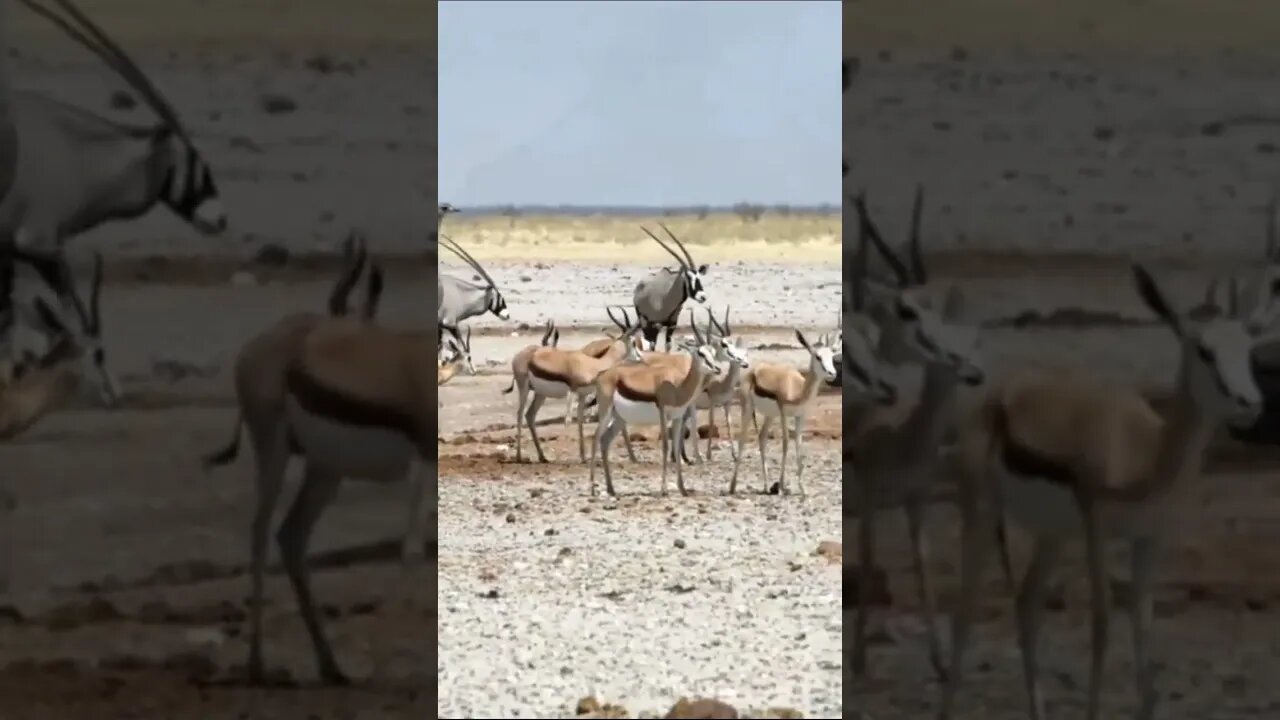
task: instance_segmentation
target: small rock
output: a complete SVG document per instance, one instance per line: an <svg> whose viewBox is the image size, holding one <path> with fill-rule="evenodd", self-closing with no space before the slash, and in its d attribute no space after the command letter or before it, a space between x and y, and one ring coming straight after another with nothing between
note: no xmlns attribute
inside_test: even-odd
<svg viewBox="0 0 1280 720"><path fill-rule="evenodd" d="M280 94L265 94L260 99L260 105L263 111L269 114L282 114L291 113L297 110L297 103L290 97Z"/></svg>
<svg viewBox="0 0 1280 720"><path fill-rule="evenodd" d="M505 521L508 523L516 523L516 517L514 513L508 513L505 517Z"/></svg>
<svg viewBox="0 0 1280 720"><path fill-rule="evenodd" d="M703 698L697 698L692 700L681 696L664 717L694 720L735 719L739 717L737 710L732 706L718 700Z"/></svg>
<svg viewBox="0 0 1280 720"><path fill-rule="evenodd" d="M686 543L681 539L676 539L674 542L674 547L678 549L686 549Z"/></svg>
<svg viewBox="0 0 1280 720"><path fill-rule="evenodd" d="M499 593L497 589L491 589L479 595L484 599L499 599Z"/></svg>
<svg viewBox="0 0 1280 720"><path fill-rule="evenodd" d="M559 533L555 528L547 528L544 532L544 536L553 536Z"/></svg>
<svg viewBox="0 0 1280 720"><path fill-rule="evenodd" d="M842 562L843 555L842 550L842 543L828 540L824 540L819 543L817 548L814 552L814 555L825 558L832 563L838 563Z"/></svg>

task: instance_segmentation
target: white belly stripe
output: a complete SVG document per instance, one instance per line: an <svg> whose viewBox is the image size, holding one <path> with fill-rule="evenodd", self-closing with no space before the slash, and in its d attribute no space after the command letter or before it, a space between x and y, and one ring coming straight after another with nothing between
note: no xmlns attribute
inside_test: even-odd
<svg viewBox="0 0 1280 720"><path fill-rule="evenodd" d="M416 454L416 448L405 433L384 428L349 425L305 410L292 394L286 396L286 418L307 460L345 477L381 481L399 481L405 477Z"/></svg>

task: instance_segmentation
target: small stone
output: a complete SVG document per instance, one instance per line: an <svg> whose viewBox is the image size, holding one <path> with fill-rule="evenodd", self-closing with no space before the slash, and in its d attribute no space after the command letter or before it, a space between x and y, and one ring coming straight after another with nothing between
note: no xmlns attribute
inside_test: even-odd
<svg viewBox="0 0 1280 720"><path fill-rule="evenodd" d="M686 545L685 541L681 539L676 539L674 542L674 547L678 549L685 549Z"/></svg>

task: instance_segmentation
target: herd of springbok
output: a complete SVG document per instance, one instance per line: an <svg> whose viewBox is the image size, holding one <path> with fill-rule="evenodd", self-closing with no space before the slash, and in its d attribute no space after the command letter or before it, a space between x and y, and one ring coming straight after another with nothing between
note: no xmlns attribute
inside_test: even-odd
<svg viewBox="0 0 1280 720"><path fill-rule="evenodd" d="M1008 586L1016 585L1004 531L1007 516L1031 539L1030 559L1016 588L1015 615L1030 718L1045 718L1038 643L1052 573L1068 541L1083 539L1091 599L1091 647L1086 717L1098 719L1109 635L1109 584L1104 551L1109 540L1128 541L1131 553L1131 589L1127 602L1132 624L1138 718L1152 718L1156 708L1155 668L1147 637L1152 620L1153 565L1162 539L1178 529L1179 512L1194 501L1212 437L1225 425L1236 439L1280 445L1274 431L1256 429L1267 403L1259 386L1276 387L1275 371L1259 363L1255 349L1277 342L1274 326L1280 314L1280 261L1275 198L1268 207L1265 258L1256 268L1211 283L1203 305L1180 308L1141 263L1130 267L1137 295L1177 339L1177 365L1168 409L1158 413L1141 389L1104 381L1088 369L1017 369L992 379L984 370L976 326L963 322L964 299L959 289L929 278L919 243L923 191L917 189L906 247L898 251L883 240L862 192L849 193L858 238L844 247L854 255L845 276L844 377L862 377L861 388L843 384L844 463L846 527L859 526L856 566L848 568L858 580L851 641L845 643L846 679L867 674L868 614L875 586L877 512L887 507L904 507L929 659L941 683L938 717L951 718L963 676L972 625L992 548L997 548ZM951 624L949 658L944 659L929 576L926 510L937 481L955 482L961 512L960 595ZM875 278L869 266L872 249L886 272ZM920 379L917 392L903 393L909 375ZM885 382L888 391L867 392ZM962 385L973 395L961 400Z"/></svg>
<svg viewBox="0 0 1280 720"><path fill-rule="evenodd" d="M803 496L803 431L822 384L835 385L839 380L841 333L824 334L811 342L799 329L794 334L810 358L803 368L781 363L751 363L746 348L733 333L728 306L719 318L708 308L703 323L691 307L688 313L690 334L671 351L672 335L688 299L705 306L704 278L708 266L696 264L686 245L662 224L667 241L645 228L641 229L680 264L678 268L661 268L638 283L633 294L635 318L624 308L604 308L618 330L575 349L559 348L559 330L549 321L538 344L522 348L511 360L512 381L503 393L516 392L515 460L524 462L523 438L526 427L539 462L548 462L538 431L538 414L548 399L566 401L565 423L569 423L575 399L579 462L590 463L589 495L597 495L596 467L602 465L606 492L615 495L609 449L620 434L632 463L637 462L628 428L657 427L662 462L660 492L667 493L670 464L674 463L677 489L687 495L683 465L703 462L696 439L698 410L709 413L706 459L711 460L717 409L723 413L726 432L732 434L730 411L736 406L740 411L740 432L733 452L734 468L728 491L734 493L750 425L755 425L760 454L761 481L766 490L773 488L767 479L766 438L775 420L782 426L782 457L776 490L788 494L786 468L794 444L796 490ZM438 315L440 325L454 330L442 336L438 370L438 382L445 383L464 367L473 374L470 330L460 331L462 320L489 312L506 320L506 301L485 269L456 242L442 234L440 243L468 264L481 283L442 277L444 302ZM586 435L587 412L594 403L597 419L589 454ZM657 351L658 335L666 330L666 351Z"/></svg>

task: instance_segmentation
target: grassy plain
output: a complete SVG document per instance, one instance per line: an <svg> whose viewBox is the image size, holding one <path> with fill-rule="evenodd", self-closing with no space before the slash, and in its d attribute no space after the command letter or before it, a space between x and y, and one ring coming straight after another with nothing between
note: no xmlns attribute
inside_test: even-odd
<svg viewBox="0 0 1280 720"><path fill-rule="evenodd" d="M814 263L837 262L840 257L841 218L838 214L766 213L758 220L748 221L728 212L705 215L641 216L607 216L533 215L513 217L450 215L443 232L458 241L479 259L508 260L541 259L550 260L656 262L670 261L670 256L644 234L642 225L666 239L658 224L663 223L686 245L697 262L756 261Z"/></svg>

